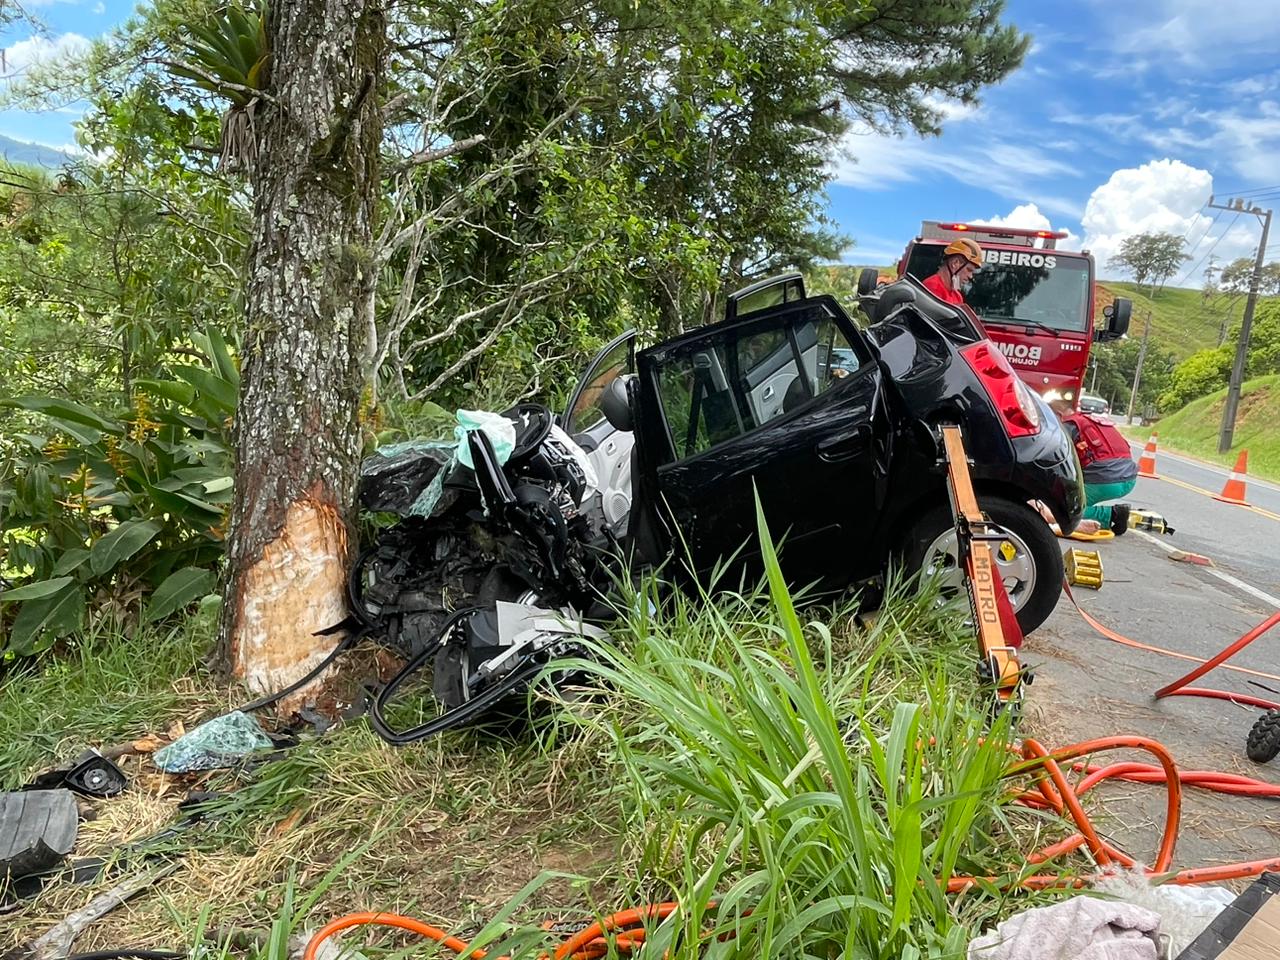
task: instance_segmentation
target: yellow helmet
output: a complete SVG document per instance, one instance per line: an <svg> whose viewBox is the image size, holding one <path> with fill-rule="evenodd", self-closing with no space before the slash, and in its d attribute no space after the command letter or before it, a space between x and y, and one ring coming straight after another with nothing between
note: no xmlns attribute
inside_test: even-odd
<svg viewBox="0 0 1280 960"><path fill-rule="evenodd" d="M981 268L984 264L982 248L977 242L967 237L963 237L955 240L945 247L943 253L944 257L951 255L961 255L976 267Z"/></svg>

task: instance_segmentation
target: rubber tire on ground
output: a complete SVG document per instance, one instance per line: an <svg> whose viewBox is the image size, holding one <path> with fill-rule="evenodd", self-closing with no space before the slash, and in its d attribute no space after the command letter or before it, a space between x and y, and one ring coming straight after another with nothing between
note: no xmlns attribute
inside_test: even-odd
<svg viewBox="0 0 1280 960"><path fill-rule="evenodd" d="M1055 608L1060 595L1065 572L1062 555L1056 538L1041 516L1025 504L997 496L979 496L979 505L990 520L1014 533L1027 545L1036 569L1036 583L1032 594L1017 613L1017 620L1024 635L1030 634L1048 618ZM942 505L927 512L914 524L905 537L899 553L905 560L905 568L909 573L921 570L925 562L925 551L953 522L949 506Z"/></svg>
<svg viewBox="0 0 1280 960"><path fill-rule="evenodd" d="M1280 753L1280 710L1271 710L1258 718L1251 729L1247 741L1247 755L1253 762L1264 763L1271 761Z"/></svg>

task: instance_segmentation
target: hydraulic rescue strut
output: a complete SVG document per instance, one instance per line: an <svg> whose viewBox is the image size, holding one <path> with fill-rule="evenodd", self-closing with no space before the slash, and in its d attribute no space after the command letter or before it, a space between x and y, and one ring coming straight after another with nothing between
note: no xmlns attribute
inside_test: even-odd
<svg viewBox="0 0 1280 960"><path fill-rule="evenodd" d="M953 425L943 425L942 432L949 498L957 536L957 561L964 571L979 648L981 677L995 687L997 710L1018 697L1022 673L1017 652L1023 638L996 563L995 551L1008 537L982 514L974 492L960 428Z"/></svg>

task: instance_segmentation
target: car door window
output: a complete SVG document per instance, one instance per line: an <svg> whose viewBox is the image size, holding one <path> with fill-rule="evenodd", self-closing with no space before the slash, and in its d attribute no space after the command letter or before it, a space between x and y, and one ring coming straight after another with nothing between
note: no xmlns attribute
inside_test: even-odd
<svg viewBox="0 0 1280 960"><path fill-rule="evenodd" d="M862 361L829 312L819 307L752 324L747 322L676 350L663 361L658 372L659 392L677 459L691 457L792 413L858 369Z"/></svg>
<svg viewBox="0 0 1280 960"><path fill-rule="evenodd" d="M608 385L621 374L627 372L631 342L630 338L622 340L596 360L587 380L582 386L567 416L567 430L572 435L584 433L599 425L605 418L600 406L600 402Z"/></svg>
<svg viewBox="0 0 1280 960"><path fill-rule="evenodd" d="M802 352L805 374L809 381L812 396L821 395L841 380L855 373L861 365L860 358L833 318L827 315L797 325L796 335L798 343L805 344L812 343L814 348Z"/></svg>
<svg viewBox="0 0 1280 960"><path fill-rule="evenodd" d="M682 458L694 455L741 434L752 427L742 421L730 384L730 354L725 344L705 345L679 353L664 364L659 373L659 393L677 456Z"/></svg>

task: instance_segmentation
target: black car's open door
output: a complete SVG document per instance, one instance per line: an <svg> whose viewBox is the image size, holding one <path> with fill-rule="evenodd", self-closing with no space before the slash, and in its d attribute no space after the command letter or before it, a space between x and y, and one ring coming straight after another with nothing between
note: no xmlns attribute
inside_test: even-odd
<svg viewBox="0 0 1280 960"><path fill-rule="evenodd" d="M653 494L665 507L677 556L686 549L700 575L739 550L749 569L758 563L754 494L758 490L774 538L784 538L782 561L789 580L798 584L822 581L841 586L863 570L874 573L878 560L864 544L882 502L887 464L888 421L879 369L870 347L832 297L817 297L772 307L665 342L637 355L646 469Z"/></svg>

